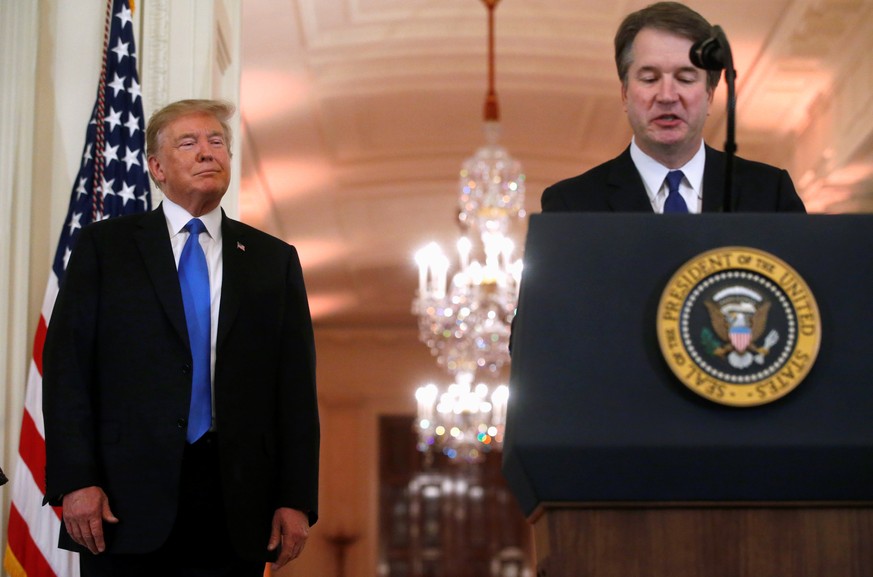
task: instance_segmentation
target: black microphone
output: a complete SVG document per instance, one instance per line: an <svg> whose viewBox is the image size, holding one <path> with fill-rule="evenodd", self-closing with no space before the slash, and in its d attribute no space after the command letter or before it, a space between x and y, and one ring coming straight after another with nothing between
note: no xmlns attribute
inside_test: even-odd
<svg viewBox="0 0 873 577"><path fill-rule="evenodd" d="M733 161L736 150L735 133L736 92L735 85L736 72L733 65L733 58L729 42L721 27L716 25L712 27L712 35L708 38L694 43L690 49L689 56L691 63L698 68L711 71L724 71L728 94L727 99L727 123L725 147L725 166L724 189L722 208L722 212L732 212L733 208L732 190L733 184Z"/></svg>
<svg viewBox="0 0 873 577"><path fill-rule="evenodd" d="M692 64L697 67L706 70L721 70L725 68L724 50L718 36L712 36L692 44L689 55Z"/></svg>

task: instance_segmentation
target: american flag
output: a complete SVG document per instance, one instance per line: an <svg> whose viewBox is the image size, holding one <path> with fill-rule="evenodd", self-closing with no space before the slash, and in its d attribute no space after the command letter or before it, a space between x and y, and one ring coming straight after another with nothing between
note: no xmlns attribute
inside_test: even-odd
<svg viewBox="0 0 873 577"><path fill-rule="evenodd" d="M4 557L4 569L14 577L66 577L79 575L77 555L56 548L61 521L60 508L42 507L45 490L45 451L42 406L42 348L53 305L70 255L82 227L94 221L151 210L151 198L144 152L144 124L142 100L136 67L132 14L128 0L107 0L103 55L95 105L87 127L85 143L78 174L73 184L68 213L61 234L47 286L33 348L33 356L27 383L18 457L10 483L11 497L7 545Z"/></svg>

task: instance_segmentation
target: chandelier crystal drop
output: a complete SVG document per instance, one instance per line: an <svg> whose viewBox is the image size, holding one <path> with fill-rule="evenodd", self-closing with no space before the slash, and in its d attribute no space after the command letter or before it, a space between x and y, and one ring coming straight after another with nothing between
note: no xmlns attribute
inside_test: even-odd
<svg viewBox="0 0 873 577"><path fill-rule="evenodd" d="M418 288L411 310L418 317L419 339L429 347L439 366L449 373L453 381L446 389L430 383L416 391L418 447L421 451L439 451L451 458L471 462L480 462L487 452L501 448L509 390L506 384L499 382L502 369L509 364L509 340L522 272L522 260L512 239L514 225L524 219L525 178L521 165L499 143L500 130L497 98L494 90L493 11L499 0L483 0L489 14L489 86L485 106L485 144L463 163L459 173L458 222L466 235L458 239L456 271L449 276L451 261L435 242L417 251L415 258L419 272Z"/></svg>
<svg viewBox="0 0 873 577"><path fill-rule="evenodd" d="M463 224L484 232L498 232L505 235L512 220L524 217L525 177L520 163L511 157L505 148L498 143L500 128L498 121L485 121L485 130L486 144L479 148L476 153L465 161L460 172L459 220Z"/></svg>

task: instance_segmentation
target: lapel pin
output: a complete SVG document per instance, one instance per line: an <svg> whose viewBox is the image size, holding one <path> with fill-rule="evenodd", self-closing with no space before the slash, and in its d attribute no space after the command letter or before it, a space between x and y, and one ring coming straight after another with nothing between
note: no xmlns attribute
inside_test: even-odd
<svg viewBox="0 0 873 577"><path fill-rule="evenodd" d="M237 241L237 245L236 245L238 249L244 252L246 250L244 245L242 243L238 242Z"/></svg>

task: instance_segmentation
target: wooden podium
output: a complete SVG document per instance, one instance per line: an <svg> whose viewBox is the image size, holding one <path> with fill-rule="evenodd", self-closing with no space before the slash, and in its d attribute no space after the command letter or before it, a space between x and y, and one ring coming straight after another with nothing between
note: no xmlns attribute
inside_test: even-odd
<svg viewBox="0 0 873 577"><path fill-rule="evenodd" d="M534 528L539 577L873 577L873 360L869 305L873 297L873 216L703 214L699 215L549 214L532 216L526 246L524 275L514 330L509 408L502 471ZM655 321L663 290L677 270L697 255L722 247L751 247L784 260L804 279L818 304L822 341L812 370L794 390L773 402L753 407L726 406L697 395L672 373L659 348Z"/></svg>

